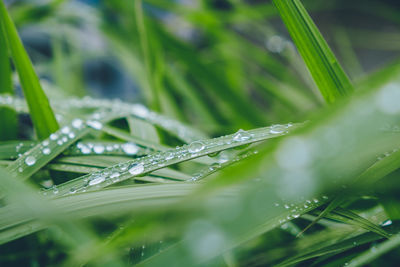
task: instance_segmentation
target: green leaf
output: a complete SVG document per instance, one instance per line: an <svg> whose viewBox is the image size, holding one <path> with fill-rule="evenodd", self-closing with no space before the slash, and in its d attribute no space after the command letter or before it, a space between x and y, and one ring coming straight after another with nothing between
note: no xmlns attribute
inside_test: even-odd
<svg viewBox="0 0 400 267"><path fill-rule="evenodd" d="M24 48L22 43L18 35L16 28L9 15L3 1L0 1L0 20L4 28L2 39L7 39L11 53L12 58L19 76L22 88L29 107L31 118L36 131L37 137L40 139L45 139L52 133L58 130L59 127L47 98L41 87L38 76L37 76L27 53Z"/></svg>
<svg viewBox="0 0 400 267"><path fill-rule="evenodd" d="M331 50L316 26L299 0L273 0L292 38L304 60L313 78L325 100L329 103L335 102L338 98L349 95L353 90L352 84Z"/></svg>
<svg viewBox="0 0 400 267"><path fill-rule="evenodd" d="M5 31L3 25L0 20L0 93L7 93L12 95L14 92L11 78L12 74L10 65L9 52L7 41L3 36L5 36ZM0 108L0 119L2 122L2 129L0 132L0 140L10 140L16 138L17 120L16 113L12 110L8 108Z"/></svg>

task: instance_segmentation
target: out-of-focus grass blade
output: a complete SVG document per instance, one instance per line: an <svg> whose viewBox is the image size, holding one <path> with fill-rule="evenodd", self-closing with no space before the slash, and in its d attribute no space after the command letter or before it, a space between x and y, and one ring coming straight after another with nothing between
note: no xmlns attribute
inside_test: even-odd
<svg viewBox="0 0 400 267"><path fill-rule="evenodd" d="M5 36L0 37L3 39L7 38L13 61L17 70L25 97L28 104L32 121L39 139L45 139L52 133L58 130L59 126L56 120L47 98L42 89L38 78L27 53L24 48L22 43L18 35L16 28L9 15L3 1L0 1L0 19L4 29Z"/></svg>
<svg viewBox="0 0 400 267"><path fill-rule="evenodd" d="M372 249L364 252L360 255L355 258L347 265L346 266L354 267L359 266L364 266L368 263L372 261L382 255L388 252L393 249L397 248L400 244L400 234L397 234L390 239L376 246Z"/></svg>
<svg viewBox="0 0 400 267"><path fill-rule="evenodd" d="M9 52L8 46L6 38L4 38L5 34L3 23L0 20L0 93L4 93L13 94L13 87L11 77L12 74L10 65ZM2 128L0 132L0 140L7 140L16 139L17 119L15 111L5 107L0 109L0 119L2 122Z"/></svg>
<svg viewBox="0 0 400 267"><path fill-rule="evenodd" d="M322 95L328 103L332 103L340 97L348 95L353 91L352 85L346 74L341 67L335 56L324 39L316 26L299 0L275 0L273 1L279 12L291 36L294 41Z"/></svg>
<svg viewBox="0 0 400 267"><path fill-rule="evenodd" d="M336 209L326 215L327 218L331 218L334 219L363 228L369 231L371 231L376 233L384 237L388 238L391 236L379 226L369 220L362 217L352 212L352 211L337 207Z"/></svg>

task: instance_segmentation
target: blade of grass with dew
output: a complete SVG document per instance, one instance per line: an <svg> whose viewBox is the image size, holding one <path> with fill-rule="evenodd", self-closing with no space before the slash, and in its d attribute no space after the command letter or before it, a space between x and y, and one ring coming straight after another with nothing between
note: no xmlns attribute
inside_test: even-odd
<svg viewBox="0 0 400 267"><path fill-rule="evenodd" d="M52 133L58 130L59 127L53 112L47 98L42 89L38 78L27 53L24 48L16 29L15 26L10 17L3 1L0 1L0 19L3 27L5 35L2 36L3 39L7 38L12 58L19 76L22 88L29 107L31 118L36 131L37 137L42 140L48 137Z"/></svg>
<svg viewBox="0 0 400 267"><path fill-rule="evenodd" d="M333 103L339 98L351 94L353 90L353 86L345 73L316 26L299 0L272 0L277 8L292 38L304 60L322 95L327 103Z"/></svg>
<svg viewBox="0 0 400 267"><path fill-rule="evenodd" d="M62 195L84 191L97 190L105 186L115 183L156 170L178 163L200 157L220 151L240 146L251 143L258 142L284 135L290 130L294 129L300 125L279 125L251 130L246 132L242 131L235 134L229 135L207 140L196 141L178 148L151 154L145 157L139 158L110 167L100 172L80 177L71 181L65 183L58 186L57 191L57 196Z"/></svg>
<svg viewBox="0 0 400 267"><path fill-rule="evenodd" d="M103 126L103 124L114 119L123 116L120 114L112 114L114 115L105 116L100 120L93 120L89 119L86 121L79 119L73 119L70 124L55 132L46 139L29 150L7 167L8 172L19 173L19 175L25 179L29 178L32 175L58 155L67 149L72 144L87 134L93 129L98 130Z"/></svg>
<svg viewBox="0 0 400 267"><path fill-rule="evenodd" d="M13 86L11 78L12 74L11 70L9 54L9 50L6 38L3 37L6 35L3 24L0 20L0 93L13 95L14 93ZM0 132L0 140L9 140L16 139L17 135L17 117L15 111L6 107L2 107L4 108L0 108L0 118L2 122L2 129Z"/></svg>
<svg viewBox="0 0 400 267"><path fill-rule="evenodd" d="M104 108L114 112L119 112L124 113L127 115L131 115L137 118L148 122L163 129L187 143L197 140L207 138L207 135L201 131L192 127L163 115L157 113L149 110L144 106L140 104L131 104L118 101L113 101L105 99L97 99L86 97L82 99L72 98L60 100L55 98L53 102L56 109L67 113L72 109L95 108L100 109ZM0 106L13 108L18 112L27 112L27 107L20 98L12 97L8 95L0 95Z"/></svg>
<svg viewBox="0 0 400 267"><path fill-rule="evenodd" d="M325 215L326 218L333 219L362 228L366 229L366 230L374 232L386 238L390 238L390 235L379 226L369 220L362 217L349 210L343 208L337 207L337 208L330 212Z"/></svg>

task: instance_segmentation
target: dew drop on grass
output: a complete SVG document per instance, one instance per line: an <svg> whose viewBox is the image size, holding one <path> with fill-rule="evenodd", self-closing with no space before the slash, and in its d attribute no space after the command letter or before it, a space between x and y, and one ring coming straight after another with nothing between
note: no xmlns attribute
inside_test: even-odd
<svg viewBox="0 0 400 267"><path fill-rule="evenodd" d="M121 175L119 174L121 173L115 172L111 174L110 177L112 179L117 178Z"/></svg>
<svg viewBox="0 0 400 267"><path fill-rule="evenodd" d="M165 157L165 160L169 160L174 158L174 156L175 156L173 152L168 152Z"/></svg>
<svg viewBox="0 0 400 267"><path fill-rule="evenodd" d="M133 164L129 166L129 170L128 170L130 174L135 175L141 174L144 170L144 165L141 163L133 163Z"/></svg>
<svg viewBox="0 0 400 267"><path fill-rule="evenodd" d="M104 146L100 145L96 145L93 147L93 151L97 154L100 154L104 152L105 148Z"/></svg>
<svg viewBox="0 0 400 267"><path fill-rule="evenodd" d="M70 128L67 126L66 126L62 128L61 131L63 134L68 134L70 132Z"/></svg>
<svg viewBox="0 0 400 267"><path fill-rule="evenodd" d="M129 155L133 155L137 153L139 149L135 144L131 143L126 143L121 146L123 151L127 154Z"/></svg>
<svg viewBox="0 0 400 267"><path fill-rule="evenodd" d="M104 180L105 182L105 177L99 174L96 174L90 179L89 184L91 186L96 185L103 182Z"/></svg>
<svg viewBox="0 0 400 267"><path fill-rule="evenodd" d="M392 224L392 221L389 219L385 221L380 225L383 226L388 226Z"/></svg>
<svg viewBox="0 0 400 267"><path fill-rule="evenodd" d="M28 156L25 160L26 165L31 166L35 164L36 162L36 158L33 156Z"/></svg>
<svg viewBox="0 0 400 267"><path fill-rule="evenodd" d="M72 194L76 193L76 188L72 187L69 192Z"/></svg>
<svg viewBox="0 0 400 267"><path fill-rule="evenodd" d="M286 131L286 128L282 125L274 125L270 127L270 133L274 134L278 134L282 133Z"/></svg>
<svg viewBox="0 0 400 267"><path fill-rule="evenodd" d="M58 135L54 133L50 135L50 139L52 140L56 140L58 137Z"/></svg>
<svg viewBox="0 0 400 267"><path fill-rule="evenodd" d="M75 133L71 132L68 134L69 139L70 138L71 139L75 138Z"/></svg>
<svg viewBox="0 0 400 267"><path fill-rule="evenodd" d="M89 120L88 122L87 120L87 125L90 127L95 129L98 130L102 129L103 126L101 122L93 120Z"/></svg>
<svg viewBox="0 0 400 267"><path fill-rule="evenodd" d="M49 141L48 140L44 140L42 143L43 146L48 146L49 145Z"/></svg>
<svg viewBox="0 0 400 267"><path fill-rule="evenodd" d="M240 142L248 140L251 138L251 134L241 129L239 130L235 133L233 137L233 141L238 142Z"/></svg>
<svg viewBox="0 0 400 267"><path fill-rule="evenodd" d="M83 121L80 119L74 119L72 122L72 127L76 128L77 129L81 128L83 124Z"/></svg>
<svg viewBox="0 0 400 267"><path fill-rule="evenodd" d="M82 146L80 149L83 155L84 154L88 154L92 151L91 150L90 148L86 146Z"/></svg>
<svg viewBox="0 0 400 267"><path fill-rule="evenodd" d="M149 113L149 111L145 106L138 104L139 105L135 105L132 109L133 113L137 116L143 118L147 117Z"/></svg>
<svg viewBox="0 0 400 267"><path fill-rule="evenodd" d="M205 145L200 141L197 141L193 142L189 145L188 150L191 153L197 153L201 151L205 148Z"/></svg>
<svg viewBox="0 0 400 267"><path fill-rule="evenodd" d="M54 185L52 188L53 194L58 194L59 193L59 189Z"/></svg>
<svg viewBox="0 0 400 267"><path fill-rule="evenodd" d="M50 148L47 147L43 149L42 152L44 155L49 155L51 152Z"/></svg>

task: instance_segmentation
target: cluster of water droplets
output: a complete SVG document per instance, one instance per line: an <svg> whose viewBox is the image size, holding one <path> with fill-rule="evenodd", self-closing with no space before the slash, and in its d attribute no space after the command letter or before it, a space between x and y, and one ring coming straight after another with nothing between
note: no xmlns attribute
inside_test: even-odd
<svg viewBox="0 0 400 267"><path fill-rule="evenodd" d="M206 135L182 123L159 114L148 109L144 106L140 104L132 104L123 102L118 99L113 100L99 99L89 97L85 97L80 99L74 98L59 102L55 99L54 103L62 109L81 108L99 108L106 109L115 114L122 114L131 115L149 122L155 125L157 125L174 134L182 140L187 142L191 142L195 140L206 138ZM91 122L89 122L90 126L96 128L97 126Z"/></svg>
<svg viewBox="0 0 400 267"><path fill-rule="evenodd" d="M73 119L70 124L64 126L59 130L53 133L46 139L40 143L36 145L33 149L27 151L22 155L25 166L22 165L21 161L18 161L18 171L21 173L28 167L34 166L39 158L40 158L44 155L51 155L52 151L57 149L57 147L68 145L75 141L76 137L76 133L80 131L84 128L84 121L80 119ZM21 144L16 146L16 150L21 149Z"/></svg>
<svg viewBox="0 0 400 267"><path fill-rule="evenodd" d="M384 154L378 156L377 159L379 161L385 158L390 156L394 153L400 150L398 149L400 148L396 148L392 150L384 153Z"/></svg>
<svg viewBox="0 0 400 267"><path fill-rule="evenodd" d="M71 155L80 154L86 155L93 154L103 154L101 155L109 154L113 154L133 156L139 156L147 154L152 150L143 148L131 142L122 143L110 142L83 141L76 143L76 146L71 147L67 152L67 154L73 154Z"/></svg>
<svg viewBox="0 0 400 267"><path fill-rule="evenodd" d="M326 202L329 198L328 196L324 195L323 196L317 197L310 199L303 199L297 203L296 204L292 203L283 203L285 202L280 203L276 202L277 203L273 203L273 207L278 208L283 207L283 208L288 211L280 217L279 220L279 225L282 225L294 219L298 218L303 214L318 207Z"/></svg>
<svg viewBox="0 0 400 267"><path fill-rule="evenodd" d="M197 157L203 156L223 150L249 143L263 140L286 132L293 125L289 124L287 125L279 125L246 131L240 130L234 134L207 140L198 140L186 145L169 150L160 152L156 152L140 158L127 162L118 164L109 168L87 175L72 181L65 184L64 188L70 188L70 190L64 190L63 193L70 193L83 192L92 189L103 187L123 180L159 169L165 166L177 163ZM219 168L219 162L209 167L213 170Z"/></svg>

